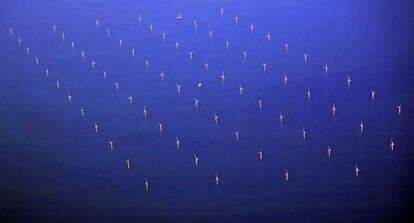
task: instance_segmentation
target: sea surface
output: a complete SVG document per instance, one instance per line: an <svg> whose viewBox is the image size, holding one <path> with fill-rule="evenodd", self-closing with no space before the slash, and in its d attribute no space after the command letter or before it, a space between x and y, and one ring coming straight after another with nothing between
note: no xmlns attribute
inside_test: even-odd
<svg viewBox="0 0 414 223"><path fill-rule="evenodd" d="M248 0L244 1L222 0L156 0L152 1L56 0L10 1L1 2L0 13L0 222L375 222L413 222L414 202L414 150L413 146L414 104L414 2L407 0L396 1L324 0ZM219 116L218 124L214 123L214 112ZM327 145L333 150L330 158L327 153ZM149 113L146 119L143 114L144 105ZM391 139L396 144L393 152L390 148ZM150 190L145 190L144 183L147 178ZM179 12L183 14L183 20L175 19ZM223 83L219 77L223 71L226 77ZM181 85L181 94L177 93L176 83ZM199 166L195 166L194 155L199 158ZM371 89L376 92L375 99L371 100ZM199 106L195 109L194 98L199 99ZM302 139L302 129L307 131L306 139ZM218 188L215 183L216 173L220 180ZM244 88L243 95L239 95L239 85ZM355 164L361 172L355 177ZM362 120L364 127L363 133L358 126ZM159 123L163 123L163 133L159 132ZM235 131L240 132L240 140L236 140ZM91 60L97 61L96 67L92 69ZM198 20L197 29L193 27L193 20ZM286 170L289 174L289 181L284 180ZM284 84L284 75L288 76L288 85ZM264 105L259 109L258 102L261 98ZM180 142L180 148L176 148L176 136ZM130 160L131 168L127 169L126 159ZM130 95L134 98L131 105L127 99ZM279 120L280 112L284 117L282 125ZM120 83L120 90L116 90L114 83ZM262 63L267 63L267 69L263 72ZM336 115L330 110L335 103ZM353 81L347 86L347 75ZM260 149L263 153L263 160L259 160ZM192 61L187 54L194 51ZM100 127L95 133L94 122ZM397 105L403 105L399 115ZM110 150L109 140L115 142ZM161 71L167 76L161 80ZM306 97L308 88L312 97ZM309 55L305 64L304 53ZM82 106L86 115L81 117ZM242 54L246 49L247 59Z"/></svg>

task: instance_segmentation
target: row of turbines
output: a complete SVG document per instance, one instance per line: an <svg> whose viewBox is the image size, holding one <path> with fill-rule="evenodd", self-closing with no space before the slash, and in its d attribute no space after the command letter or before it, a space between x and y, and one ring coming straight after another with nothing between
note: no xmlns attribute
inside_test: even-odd
<svg viewBox="0 0 414 223"><path fill-rule="evenodd" d="M95 59L90 57L90 65L92 69L97 69L97 63ZM218 188L221 181L219 174L215 173L214 182ZM131 170L132 164L131 159L125 159L126 169ZM127 98L129 104L134 104L134 98L131 91ZM82 60L87 60L86 50L81 49L80 54ZM219 124L219 114L213 113L213 120L215 124ZM237 129L234 133L235 140L239 141L241 136L240 131ZM176 148L180 150L181 144L179 137L175 137L175 142ZM194 165L198 167L200 163L199 157L194 153ZM200 99L193 97L194 105L197 110L200 104ZM100 130L100 126L98 122L94 121L94 130L97 134ZM158 128L160 133L164 133L164 124L158 121ZM329 145L327 147L327 156L331 157L333 153L333 148ZM258 152L258 159L263 161L264 154L261 147ZM182 85L176 82L176 90L179 96L182 90ZM308 136L308 131L302 128L302 139L306 140ZM354 169L355 176L360 176L360 169L356 163ZM289 173L286 168L282 175L287 182L289 179ZM67 102L72 103L73 97L69 90L67 93ZM389 146L390 150L394 151L396 145L391 138ZM370 93L371 100L375 100L376 91L371 88ZM259 109L263 108L264 102L262 98L257 100ZM334 103L330 109L333 116L338 111ZM110 139L108 142L110 150L114 150L114 140ZM351 80L350 76L346 75L346 86L351 87ZM311 101L311 91L308 87L306 91L306 98ZM262 63L261 66L264 73L268 70L268 63ZM146 119L149 113L145 105L142 111L143 115ZM238 92L242 96L246 87L239 85ZM84 117L86 112L84 107L80 107L79 111L82 118ZM279 120L280 124L284 124L284 114L279 113ZM149 190L149 181L145 177L144 184L145 190ZM309 55L303 52L303 62L307 64ZM184 19L183 14L179 13L175 18L180 22ZM114 82L114 86L117 92L120 91L120 82ZM101 21L96 18L95 25L97 29L101 28ZM70 47L77 50L77 47L74 40L70 40ZM205 71L209 70L209 65L206 61L201 69ZM364 122L360 121L359 126L359 131L364 132ZM161 32L161 40L166 41L167 32ZM120 47L125 47L125 44L121 38L118 38L118 43ZM160 79L163 80L167 77L163 69L160 74ZM396 105L398 116L402 111L402 105ZM242 50L243 59L247 61L247 50ZM288 76L285 74L282 81L286 85L288 85ZM194 51L192 49L188 54L189 59L193 60ZM222 72L219 77L223 83L226 78L224 72ZM328 63L322 67L325 74L328 74ZM283 43L284 52L288 53L288 43ZM39 57L35 56L35 64L40 67L40 61ZM64 32L60 32L60 37L63 41L67 38ZM271 41L271 34L267 33L265 37L265 41ZM101 70L105 81L108 77L107 71ZM147 28L150 32L154 31L154 26L150 23ZM180 49L180 41L175 41L174 48ZM198 29L198 19L192 22L195 29ZM56 80L56 88L61 89L61 84L60 80ZM9 29L10 37L16 37L13 29ZM21 37L17 36L17 41L18 45L23 45ZM131 56L136 57L136 50L131 47ZM106 28L106 34L108 38L112 35L109 28ZM32 54L28 45L25 49L28 56ZM59 33L56 25L52 25L52 28L55 33ZM145 67L148 69L150 62L147 58L145 61ZM255 25L250 24L250 31L255 32ZM213 31L209 29L208 36L213 39ZM47 66L44 68L47 78L49 75L49 70ZM142 17L138 15L138 21L140 25L143 23ZM202 88L204 83L198 82L195 86ZM224 17L224 9L220 9L220 15ZM235 15L235 23L239 23L239 17ZM229 48L229 41L225 41L225 47Z"/></svg>

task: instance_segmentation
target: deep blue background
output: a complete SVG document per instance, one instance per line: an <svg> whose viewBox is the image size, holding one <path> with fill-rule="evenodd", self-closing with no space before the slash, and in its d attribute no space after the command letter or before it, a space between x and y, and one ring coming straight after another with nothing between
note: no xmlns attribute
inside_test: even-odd
<svg viewBox="0 0 414 223"><path fill-rule="evenodd" d="M414 44L412 29L414 24L413 5L410 1L262 1L110 1L84 0L74 1L3 1L0 15L0 221L23 222L97 222L110 221L143 222L409 222L414 208L414 153L410 139L414 122L413 58ZM214 186L214 173L220 174L221 182L219 189ZM201 164L197 169L194 165L193 154L198 154ZM397 145L394 153L388 149L391 137ZM361 169L361 177L354 177L354 163ZM303 127L308 130L309 138L305 141L301 140ZM333 147L333 157L327 158L326 145ZM259 162L257 153L262 146L265 160ZM359 133L358 124L362 119L365 124L365 132ZM289 183L284 181L283 173L287 167L290 175ZM285 124L278 124L279 111L285 115ZM177 95L175 85L178 81L182 86L182 95ZM175 136L181 139L181 151L175 148ZM193 97L200 99L200 109L194 109ZM144 190L144 178L149 178L150 192ZM142 114L143 106L148 107L149 117L145 120ZM164 123L165 131L161 135L157 129L160 121ZM100 124L100 132L95 134L93 124L95 120ZM126 170L125 159L131 159L132 171ZM289 76L289 86L283 85L283 73ZM115 151L109 151L109 139L114 139ZM377 92L375 101L370 100L370 88ZM264 101L263 109L259 111L257 101L262 97ZM234 130L240 130L240 141L235 142ZM238 92L239 83L245 87L245 93L240 96ZM403 114L397 115L397 104L403 104ZM218 126L213 121L214 111L220 116ZM179 11L185 15L179 23L175 18ZM350 89L346 84L347 74L353 79ZM93 58L97 63L97 69L92 69L89 62ZM220 83L219 74L225 71L226 81ZM130 105L127 98L130 92L134 97L134 104ZM309 53L308 64L303 62L303 52ZM330 110L333 103L338 107L334 117ZM85 107L85 118L80 117L79 107ZM114 82L121 82L120 92L115 91ZM68 104L66 97L69 90L74 99ZM268 62L268 71L264 73L260 65ZM312 90L310 102L306 97L307 87ZM190 61L187 52L194 50L194 60ZM198 30L193 28L192 20L199 20ZM202 70L206 60L210 64L208 72ZM243 60L242 51L247 49L248 61ZM322 67L329 63L329 74L325 74ZM79 53L83 48L87 55L83 61ZM162 82L159 76L162 69L167 76ZM167 32L167 39L163 42L160 32ZM272 36L270 43L264 38L269 31ZM108 71L108 80L103 79L102 70ZM22 46L17 45L16 37L22 37ZM285 42L290 44L288 54L283 47ZM31 47L31 56L26 55L25 47ZM182 44L177 51L174 46L176 40ZM35 56L40 57L40 66L35 65ZM54 83L59 80L62 88L57 90ZM70 48L70 40L76 41L75 49ZM146 58L150 61L149 69L144 68ZM195 87L198 82L205 83L202 89ZM250 23L255 24L255 32L250 32ZM131 48L136 49L136 57L131 57ZM144 19L140 26L137 19L138 14ZM155 31L149 32L148 24L153 24ZM112 31L110 37L106 37L106 27ZM214 37L209 39L208 30L213 30ZM15 29L13 37L8 33L9 28ZM67 37L64 41L59 36L63 31ZM122 38L123 46L119 47L117 38ZM234 20L235 14L240 17L238 25ZM225 40L230 41L230 48L225 48ZM49 70L49 78L44 73L46 65ZM225 9L224 16L220 16L220 7ZM96 29L95 18L102 22ZM52 24L57 24L57 32L53 32Z"/></svg>

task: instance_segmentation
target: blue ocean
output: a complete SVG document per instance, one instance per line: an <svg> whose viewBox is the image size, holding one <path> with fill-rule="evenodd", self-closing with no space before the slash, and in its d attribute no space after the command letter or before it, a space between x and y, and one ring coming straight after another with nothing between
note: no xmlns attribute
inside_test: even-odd
<svg viewBox="0 0 414 223"><path fill-rule="evenodd" d="M151 1L133 0L55 0L11 1L5 0L0 10L0 222L294 222L414 222L414 153L412 140L414 123L414 16L413 1L357 0L244 0L157 0Z"/></svg>

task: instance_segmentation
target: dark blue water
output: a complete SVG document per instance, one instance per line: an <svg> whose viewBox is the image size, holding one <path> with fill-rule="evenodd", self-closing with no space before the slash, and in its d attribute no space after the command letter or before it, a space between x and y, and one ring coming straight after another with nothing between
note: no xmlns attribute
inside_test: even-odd
<svg viewBox="0 0 414 223"><path fill-rule="evenodd" d="M0 222L373 222L412 222L414 207L414 151L410 140L414 123L413 57L414 40L412 30L414 5L409 1L196 1L97 1L55 1L36 0L32 1L5 1L0 10ZM214 181L216 172L221 180L218 189ZM165 124L163 134L158 131L158 122ZM302 140L302 129L307 129L308 139ZM265 155L263 160L257 159L260 147ZM200 160L200 166L194 166L194 153ZM175 19L179 11L185 18L181 22ZM366 127L361 134L358 125L361 120ZM334 150L331 158L327 154L328 144ZM214 124L213 113L219 115L219 124ZM355 163L361 171L357 178L354 173ZM287 87L283 81L284 73L290 78ZM195 109L193 98L200 99L199 107ZM284 124L279 123L279 112L284 114ZM235 140L234 131L240 131L240 141ZM396 145L394 152L389 147L391 138ZM176 83L181 83L181 95L177 94ZM94 132L94 122L99 123L99 133ZM176 137L180 139L181 149L175 147ZM194 51L194 60L189 60L188 51ZM148 118L142 115L144 105L148 110ZM131 170L127 169L125 159L131 160ZM220 81L221 71L227 76L225 82ZM371 88L376 91L375 100L371 100ZM134 99L133 104L127 103L130 92ZM258 99L263 99L263 109L258 108ZM334 116L331 111L332 103L338 109ZM110 151L109 140L114 140L114 150ZM263 72L261 63L268 63L267 71ZM149 191L144 188L145 178L149 181ZM304 63L303 53L309 54L308 62ZM94 70L90 64L92 59L98 63ZM114 82L120 82L120 91L116 91ZM243 95L239 94L239 84L245 88ZM247 60L243 60L243 50L248 51ZM198 20L198 29L193 28L193 20ZM203 70L205 61L210 65L208 71ZM85 117L80 116L80 107L85 109ZM347 74L353 81L347 88ZM84 60L80 55L81 49L87 53ZM284 49L283 42L289 44L288 53ZM161 70L166 74L165 80L160 79ZM121 48L117 42L120 37L124 43ZM69 91L72 97L71 103L66 99ZM250 31L250 23L255 25L254 33ZM166 40L162 40L161 32L166 32ZM323 70L326 63L329 67L328 74ZM103 71L107 71L108 79L103 79ZM311 100L305 93L311 88ZM403 104L401 115L396 107ZM136 52L135 58L130 54L133 47ZM267 33L271 33L271 41L266 40ZM99 28L94 25L97 18L100 22ZM287 168L289 181L283 175ZM71 49L71 40L75 41L75 48ZM30 47L30 55L26 55L26 47ZM56 81L60 81L60 89L56 89ZM55 33L52 28L53 23L58 27ZM224 15L220 16L220 8L224 8ZM47 66L50 76L44 75ZM174 48L177 40L181 48ZM149 60L149 69L145 65L145 60ZM34 63L37 55L40 65ZM13 27L13 37L8 31ZM65 41L60 35L64 31Z"/></svg>

